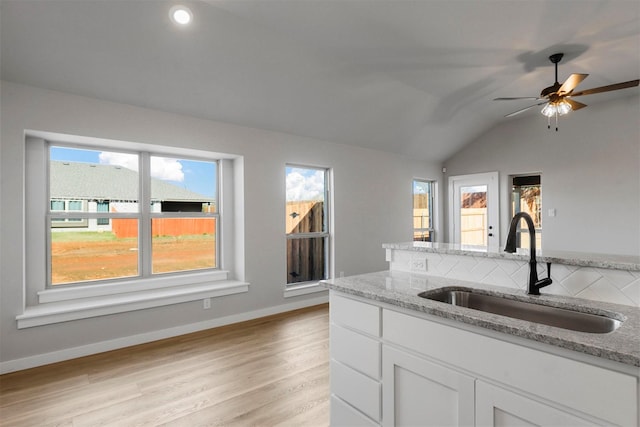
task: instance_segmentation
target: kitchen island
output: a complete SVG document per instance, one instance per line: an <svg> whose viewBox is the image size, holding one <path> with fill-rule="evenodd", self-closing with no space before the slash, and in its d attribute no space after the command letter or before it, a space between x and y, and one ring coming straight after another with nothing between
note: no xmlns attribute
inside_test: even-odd
<svg viewBox="0 0 640 427"><path fill-rule="evenodd" d="M531 297L520 289L429 274L429 260L421 264L423 250L399 249L410 254L394 252L397 247L385 247L391 266L400 262L414 272L393 270L336 279L323 282L331 291L331 319L332 425L508 425L525 421L536 424L577 425L638 425L640 365L640 309L632 306L550 294ZM579 332L493 314L419 297L418 294L436 289L461 287L485 294L498 294L505 298L613 317L620 321L620 327L609 333ZM614 267L635 273L633 261L617 259ZM604 268L602 261L582 260L591 263L588 268ZM430 249L436 254L458 250L448 247ZM456 252L448 255L459 257L469 256ZM513 258L513 262L522 263L523 259ZM419 258L411 258L418 251Z"/></svg>

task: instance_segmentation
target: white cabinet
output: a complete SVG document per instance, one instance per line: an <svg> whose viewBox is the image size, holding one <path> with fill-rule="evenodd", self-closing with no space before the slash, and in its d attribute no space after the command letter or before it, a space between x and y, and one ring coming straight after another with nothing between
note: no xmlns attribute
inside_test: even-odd
<svg viewBox="0 0 640 427"><path fill-rule="evenodd" d="M383 426L452 426L465 425L472 426L474 422L474 378L391 347L383 346Z"/></svg>
<svg viewBox="0 0 640 427"><path fill-rule="evenodd" d="M556 408L536 401L530 398L478 380L476 386L476 426L504 427L519 426L523 427L546 426L594 426L599 425Z"/></svg>
<svg viewBox="0 0 640 427"><path fill-rule="evenodd" d="M376 302L337 295L331 291L331 425L438 426L511 426L516 425L567 426L604 425L635 426L639 424L640 374L624 367L592 358L574 357L573 352L552 350L544 346L512 339L471 327L395 307L379 307Z"/></svg>
<svg viewBox="0 0 640 427"><path fill-rule="evenodd" d="M330 313L331 317L330 336L331 360L330 365L331 399L330 419L332 426L371 426L379 424L381 417L381 387L380 383L381 363L380 318L381 309L376 306L331 294Z"/></svg>

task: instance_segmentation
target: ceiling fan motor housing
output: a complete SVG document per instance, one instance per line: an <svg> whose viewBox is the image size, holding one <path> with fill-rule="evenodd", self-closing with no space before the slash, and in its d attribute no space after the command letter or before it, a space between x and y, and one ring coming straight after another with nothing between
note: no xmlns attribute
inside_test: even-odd
<svg viewBox="0 0 640 427"><path fill-rule="evenodd" d="M540 97L542 98L546 97L551 94L555 93L560 89L561 85L557 82L553 85L542 90Z"/></svg>

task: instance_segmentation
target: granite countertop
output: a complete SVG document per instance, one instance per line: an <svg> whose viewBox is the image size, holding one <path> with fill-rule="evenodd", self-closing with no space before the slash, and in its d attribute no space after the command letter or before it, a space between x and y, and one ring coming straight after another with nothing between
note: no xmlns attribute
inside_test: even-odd
<svg viewBox="0 0 640 427"><path fill-rule="evenodd" d="M579 266L632 271L640 271L640 256L628 255L618 255L546 250L536 250L536 261ZM472 256L529 261L529 249L518 249L518 253L505 253L502 248L497 248L446 243L414 242L404 242L402 243L387 243L382 245L384 249L404 250L409 251Z"/></svg>
<svg viewBox="0 0 640 427"><path fill-rule="evenodd" d="M321 282L325 287L333 290L452 320L536 341L633 366L640 367L640 309L635 307L555 295L530 296L519 290L439 277L395 271L378 272L335 279ZM578 332L488 313L422 298L417 296L421 292L443 287L468 287L482 293L500 293L511 299L536 302L545 305L567 308L594 314L614 314L623 323L613 332L603 334Z"/></svg>

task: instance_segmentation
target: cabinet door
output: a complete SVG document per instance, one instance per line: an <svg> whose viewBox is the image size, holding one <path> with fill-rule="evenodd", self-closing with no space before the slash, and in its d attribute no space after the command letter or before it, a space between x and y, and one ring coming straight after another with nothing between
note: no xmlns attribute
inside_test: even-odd
<svg viewBox="0 0 640 427"><path fill-rule="evenodd" d="M474 426L474 379L456 371L387 346L383 346L383 426Z"/></svg>
<svg viewBox="0 0 640 427"><path fill-rule="evenodd" d="M478 380L476 384L476 426L520 426L524 427L533 426L592 426L599 425L565 412L561 410L530 399L524 396Z"/></svg>

